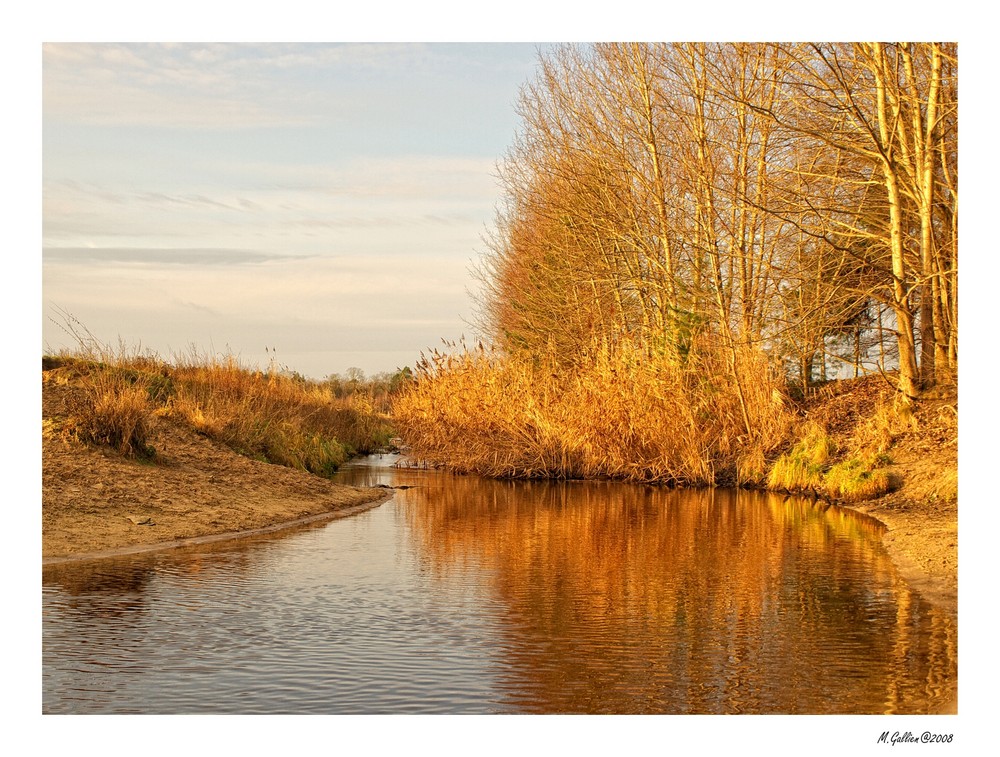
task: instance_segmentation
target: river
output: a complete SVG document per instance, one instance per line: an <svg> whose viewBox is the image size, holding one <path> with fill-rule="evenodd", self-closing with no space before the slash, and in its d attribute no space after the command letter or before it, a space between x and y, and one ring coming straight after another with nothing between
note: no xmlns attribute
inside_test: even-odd
<svg viewBox="0 0 1000 757"><path fill-rule="evenodd" d="M47 567L43 571L43 713L857 713L927 713L955 710L957 685L957 618L929 604L900 578L880 543L880 524L849 511L780 495L733 490L677 490L608 482L494 481L397 466L395 455L356 460L337 475L345 483L401 487L387 503L356 516L273 535L125 558Z"/></svg>

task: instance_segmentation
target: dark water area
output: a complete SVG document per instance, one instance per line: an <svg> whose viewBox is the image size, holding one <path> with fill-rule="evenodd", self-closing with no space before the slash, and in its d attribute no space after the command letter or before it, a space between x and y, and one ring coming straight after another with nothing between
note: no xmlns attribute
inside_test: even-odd
<svg viewBox="0 0 1000 757"><path fill-rule="evenodd" d="M880 544L880 524L868 518L794 497L733 490L689 491L603 482L510 482L393 467L396 457L362 459L337 475L347 484L403 486L389 503L355 516L278 534L142 556L50 567L43 570L43 713L497 713L851 714L952 712L957 706L957 618L933 607L902 581Z"/></svg>

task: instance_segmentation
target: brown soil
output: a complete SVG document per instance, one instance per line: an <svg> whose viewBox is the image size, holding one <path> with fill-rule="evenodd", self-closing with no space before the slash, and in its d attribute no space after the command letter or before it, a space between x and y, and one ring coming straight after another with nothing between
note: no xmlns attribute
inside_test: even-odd
<svg viewBox="0 0 1000 757"><path fill-rule="evenodd" d="M385 490L342 486L312 474L245 458L169 418L159 418L149 439L156 452L153 460L145 462L125 458L109 450L79 443L63 430L74 394L80 391L53 372L43 372L42 411L42 563L171 546L178 541L252 531L315 516L332 516L385 498Z"/></svg>

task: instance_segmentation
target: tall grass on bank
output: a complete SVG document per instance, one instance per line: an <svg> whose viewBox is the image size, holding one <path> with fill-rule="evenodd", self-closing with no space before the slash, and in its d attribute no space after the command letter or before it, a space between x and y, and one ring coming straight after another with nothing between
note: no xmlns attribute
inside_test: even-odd
<svg viewBox="0 0 1000 757"><path fill-rule="evenodd" d="M878 497L890 489L890 480L885 464L889 461L886 455L849 450L840 462L833 463L832 459L837 447L823 430L815 424L809 423L806 428L803 436L790 450L775 461L768 476L767 489L798 493L807 493L846 502L853 502Z"/></svg>
<svg viewBox="0 0 1000 757"><path fill-rule="evenodd" d="M149 442L149 435L154 423L155 400L162 399L161 392L163 375L161 361L121 342L115 347L97 340L80 321L68 313L63 313L64 330L76 339L79 348L73 353L65 353L58 357L43 357L43 370L67 366L82 391L71 396L65 431L83 442L106 446L127 457L149 458L156 454ZM68 383L69 379L63 374L62 379Z"/></svg>
<svg viewBox="0 0 1000 757"><path fill-rule="evenodd" d="M150 456L155 453L149 443L150 432L158 418L172 418L248 456L326 476L351 456L371 452L386 446L394 434L388 415L375 409L377 399L361 385L338 397L329 383L309 381L272 372L266 373L243 366L233 357L212 358L194 353L167 363L152 355L140 355L137 351L98 349L90 348L43 359L43 367L58 368L64 382L76 384L82 391L75 393L66 429L82 441L110 446L126 456Z"/></svg>
<svg viewBox="0 0 1000 757"><path fill-rule="evenodd" d="M759 482L766 473L764 459L783 439L789 420L780 400L779 381L772 374L763 355L744 348L733 357L716 354L690 355L684 367L666 358L651 357L624 344L614 351L598 348L591 359L568 370L549 360L494 355L482 348L450 354L433 353L418 367L417 381L395 401L394 420L414 456L462 471L497 477L609 478L685 485ZM735 363L741 373L741 382L732 381L725 367Z"/></svg>
<svg viewBox="0 0 1000 757"><path fill-rule="evenodd" d="M776 458L767 479L767 488L792 492L807 492L846 502L856 502L880 496L890 490L891 482L887 466L891 461L887 454L896 436L915 425L911 406L901 399L901 395L889 401L880 401L868 417L858 425L853 436L840 451L821 424L809 420L799 432L799 438L789 451ZM839 450L840 460L834 459Z"/></svg>
<svg viewBox="0 0 1000 757"><path fill-rule="evenodd" d="M149 436L154 420L153 415L154 407L149 391L150 382L144 380L137 371L106 363L83 362L77 366L84 392L71 401L68 431L84 442L107 446L127 457L149 458L156 454L149 442Z"/></svg>
<svg viewBox="0 0 1000 757"><path fill-rule="evenodd" d="M328 384L307 381L273 372L266 373L246 368L233 357L213 359L196 354L176 359L172 375L176 391L168 405L169 413L181 417L202 433L222 441L243 454L325 475L331 473L351 455L369 453L385 446L394 434L387 415L376 412L373 398L361 388L347 396L336 397Z"/></svg>

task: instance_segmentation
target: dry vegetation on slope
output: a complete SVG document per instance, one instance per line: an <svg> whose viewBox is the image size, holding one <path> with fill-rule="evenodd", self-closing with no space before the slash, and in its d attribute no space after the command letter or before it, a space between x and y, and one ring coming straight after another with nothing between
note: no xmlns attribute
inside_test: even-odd
<svg viewBox="0 0 1000 757"><path fill-rule="evenodd" d="M353 451L372 448L389 435L386 418L372 411L369 397L337 399L321 387L243 369L231 361L170 366L156 360L132 356L105 362L69 357L43 360L42 387L43 412L42 529L44 558L64 557L259 528L377 500L384 493L337 485L314 473L329 473Z"/></svg>

